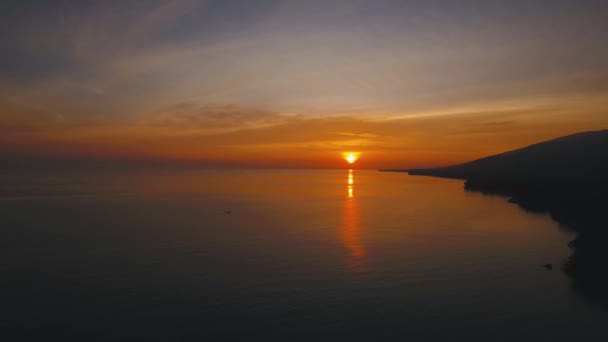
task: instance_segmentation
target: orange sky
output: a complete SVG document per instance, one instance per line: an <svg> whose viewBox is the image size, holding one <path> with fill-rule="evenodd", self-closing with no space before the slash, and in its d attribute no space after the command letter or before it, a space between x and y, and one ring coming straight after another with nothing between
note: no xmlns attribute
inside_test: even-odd
<svg viewBox="0 0 608 342"><path fill-rule="evenodd" d="M219 164L231 164L245 166L339 168L346 166L341 152L354 151L362 153L355 168L384 168L434 166L456 163L516 148L555 137L586 130L608 127L608 118L601 113L603 101L596 98L598 109L581 110L582 104L570 104L571 108L541 110L507 110L491 112L444 114L432 114L399 118L385 118L353 116L331 116L312 118L292 117L258 127L236 128L228 127L213 133L200 132L196 130L136 123L105 127L86 127L65 125L36 131L16 131L3 137L4 153L14 155L16 150L21 156L53 156L123 158L166 160L197 160ZM570 113L578 113L573 118ZM588 106L590 99L585 99Z"/></svg>
<svg viewBox="0 0 608 342"><path fill-rule="evenodd" d="M551 12L539 3L506 5L500 1L481 8L462 0L459 6L425 3L313 1L232 2L186 0L182 1L151 1L137 8L97 1L86 5L52 4L29 6L27 1L7 7L11 19L4 22L0 42L5 47L0 79L0 156L24 158L73 158L187 160L213 165L332 168L345 168L342 151L361 152L356 168L398 168L436 166L462 162L571 133L608 128L608 50L605 45L605 5L588 2L552 2Z"/></svg>

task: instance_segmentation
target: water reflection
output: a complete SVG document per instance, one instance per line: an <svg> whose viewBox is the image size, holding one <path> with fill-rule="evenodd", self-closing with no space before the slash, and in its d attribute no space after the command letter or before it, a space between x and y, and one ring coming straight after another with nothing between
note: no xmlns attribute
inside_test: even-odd
<svg viewBox="0 0 608 342"><path fill-rule="evenodd" d="M357 203L354 197L354 177L353 170L348 170L347 187L347 196L344 204L343 221L341 231L341 238L348 251L348 260L350 269L354 272L361 273L366 271L365 262L366 253L361 242L359 215Z"/></svg>

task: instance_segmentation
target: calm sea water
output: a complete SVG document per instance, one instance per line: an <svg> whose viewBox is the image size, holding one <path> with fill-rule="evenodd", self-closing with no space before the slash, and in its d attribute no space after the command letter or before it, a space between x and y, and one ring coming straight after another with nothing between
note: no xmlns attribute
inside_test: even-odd
<svg viewBox="0 0 608 342"><path fill-rule="evenodd" d="M10 341L38 338L74 341L234 341L437 340L522 341L539 339L559 341L607 339L608 310L587 301L572 290L570 281L557 266L571 253L566 245L573 237L545 215L528 213L500 198L463 191L463 182L372 171L209 170L204 171L103 173L74 175L4 175L0 195L0 262L3 315L1 334L12 335ZM551 272L541 267L548 262L557 265Z"/></svg>

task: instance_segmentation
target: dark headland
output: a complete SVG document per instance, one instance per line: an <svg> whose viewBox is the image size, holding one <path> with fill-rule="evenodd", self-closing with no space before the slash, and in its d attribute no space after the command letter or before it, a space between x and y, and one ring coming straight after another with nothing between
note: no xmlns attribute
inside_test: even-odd
<svg viewBox="0 0 608 342"><path fill-rule="evenodd" d="M465 180L465 190L505 196L526 210L549 213L553 219L577 233L577 238L570 243L573 253L563 264L563 270L573 281L573 288L594 303L608 305L608 129L574 134L511 151L465 163L441 168L398 170L382 170L407 172L411 175L419 175L461 179Z"/></svg>

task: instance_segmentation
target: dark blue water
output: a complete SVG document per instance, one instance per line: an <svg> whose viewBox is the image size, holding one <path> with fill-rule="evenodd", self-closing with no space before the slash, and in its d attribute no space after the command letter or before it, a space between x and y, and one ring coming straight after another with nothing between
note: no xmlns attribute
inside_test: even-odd
<svg viewBox="0 0 608 342"><path fill-rule="evenodd" d="M0 262L3 315L1 333L6 341L37 340L90 341L228 341L443 340L516 341L539 340L601 340L607 337L608 311L578 295L558 266L570 253L566 243L574 237L544 215L528 213L500 198L463 191L462 182L371 171L320 171L216 170L212 171L95 173L62 175L3 175L0 197ZM542 267L547 262L557 266L550 272Z"/></svg>

